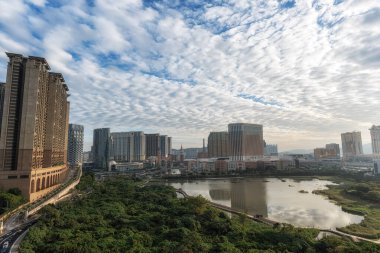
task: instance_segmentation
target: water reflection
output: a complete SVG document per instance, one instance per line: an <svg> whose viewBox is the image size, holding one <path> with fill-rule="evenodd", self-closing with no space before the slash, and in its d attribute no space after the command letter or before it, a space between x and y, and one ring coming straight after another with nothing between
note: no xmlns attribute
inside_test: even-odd
<svg viewBox="0 0 380 253"><path fill-rule="evenodd" d="M256 214L262 215L266 217L268 216L268 211L266 199L266 185L261 181L255 181L241 180L240 182L232 183L231 186L231 207L238 210L251 215L258 215Z"/></svg>
<svg viewBox="0 0 380 253"><path fill-rule="evenodd" d="M330 228L342 227L354 223L358 223L364 218L357 215L353 215L342 211L341 207L331 202L323 196L312 194L312 191L318 189L325 189L327 184L333 184L328 181L316 180L295 181L291 179L282 180L274 178L264 179L228 179L200 180L177 183L173 182L167 183L177 188L181 188L191 195L201 195L214 202L229 206L251 215L260 214L276 221L289 223L298 226L307 227ZM308 193L299 193L302 190Z"/></svg>

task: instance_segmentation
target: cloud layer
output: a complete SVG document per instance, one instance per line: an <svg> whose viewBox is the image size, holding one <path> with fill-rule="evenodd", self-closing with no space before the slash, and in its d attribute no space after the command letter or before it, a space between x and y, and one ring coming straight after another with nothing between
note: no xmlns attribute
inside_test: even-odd
<svg viewBox="0 0 380 253"><path fill-rule="evenodd" d="M200 146L209 131L226 130L228 123L235 122L259 123L264 125L264 136L268 143L278 143L281 150L297 148L311 148L331 142L340 143L340 133L355 130L362 131L363 142L369 142L369 127L373 124L380 124L380 29L380 2L371 0L269 0L203 1L139 0L114 1L108 0L91 1L77 0L26 0L0 1L0 9L5 10L0 17L0 80L5 80L7 59L5 51L45 57L54 71L63 73L70 89L71 113L69 121L85 125L86 132L86 150L91 146L93 128L110 126L112 131L129 130L142 130L146 132L159 132L173 136L174 149L182 143L185 147Z"/></svg>

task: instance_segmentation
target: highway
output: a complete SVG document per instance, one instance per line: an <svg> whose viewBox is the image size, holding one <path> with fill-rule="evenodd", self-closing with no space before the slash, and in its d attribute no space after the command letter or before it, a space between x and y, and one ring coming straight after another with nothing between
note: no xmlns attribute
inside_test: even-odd
<svg viewBox="0 0 380 253"><path fill-rule="evenodd" d="M12 246L19 237L27 230L37 222L37 218L33 218L33 219L27 222L22 225L12 229L5 234L3 234L0 238L0 253L6 253L11 252L11 248Z"/></svg>

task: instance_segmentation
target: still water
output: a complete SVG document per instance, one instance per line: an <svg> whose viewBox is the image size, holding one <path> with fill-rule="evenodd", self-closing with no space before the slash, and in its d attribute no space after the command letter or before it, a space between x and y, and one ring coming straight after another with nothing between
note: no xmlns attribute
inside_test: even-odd
<svg viewBox="0 0 380 253"><path fill-rule="evenodd" d="M275 178L259 179L235 179L215 179L169 182L166 183L176 188L181 188L190 195L194 196L200 195L214 202L228 206L252 215L259 214L279 222L289 223L301 227L314 227L327 229L346 226L353 223L359 223L363 218L362 216L354 215L342 211L341 207L330 201L325 197L320 195L312 194L313 190L327 189L326 185L334 183L328 181L315 179L309 180L296 181L292 179L279 179ZM301 189L308 193L300 193Z"/></svg>

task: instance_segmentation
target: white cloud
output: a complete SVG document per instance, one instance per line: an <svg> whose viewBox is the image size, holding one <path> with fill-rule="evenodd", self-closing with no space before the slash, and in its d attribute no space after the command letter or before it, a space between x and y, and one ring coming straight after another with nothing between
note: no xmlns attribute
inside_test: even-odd
<svg viewBox="0 0 380 253"><path fill-rule="evenodd" d="M12 1L13 6L4 1L0 1L0 9L10 9L0 17L0 49L18 52L28 55L40 55L46 57L54 72L63 72L70 88L71 98L71 122L85 124L87 145L91 144L91 130L96 127L110 127L114 130L142 130L148 132L159 132L173 136L174 148L183 143L185 147L201 145L201 139L214 130L226 130L228 122L244 121L263 124L265 138L270 142L279 144L280 149L311 148L330 142L340 142L340 132L361 130L365 142L369 142L368 124L379 124L380 114L373 108L379 108L380 74L378 70L380 63L378 16L380 5L377 1L344 1L338 5L333 5L331 1L297 1L293 8L281 9L278 1L226 1L220 6L198 2L186 2L183 6L169 2L155 3L153 8L140 1L96 1L93 6L88 6L85 1L73 1L61 2L61 6L48 6L45 1L34 1L33 5L19 1ZM6 68L6 58L3 53L0 57L0 67ZM0 70L0 80L5 79L5 69Z"/></svg>

